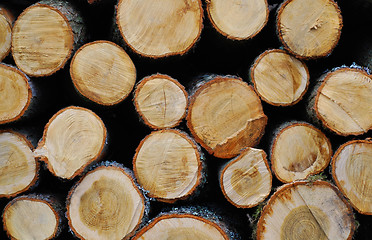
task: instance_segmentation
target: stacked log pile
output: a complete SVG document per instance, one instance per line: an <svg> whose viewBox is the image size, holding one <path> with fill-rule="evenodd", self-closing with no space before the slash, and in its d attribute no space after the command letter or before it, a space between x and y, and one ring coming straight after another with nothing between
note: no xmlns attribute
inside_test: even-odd
<svg viewBox="0 0 372 240"><path fill-rule="evenodd" d="M0 204L3 227L0 239L224 239L369 239L372 235L372 140L372 45L369 31L372 6L370 0L338 2L331 0L142 0L26 0L1 2L0 9Z"/></svg>

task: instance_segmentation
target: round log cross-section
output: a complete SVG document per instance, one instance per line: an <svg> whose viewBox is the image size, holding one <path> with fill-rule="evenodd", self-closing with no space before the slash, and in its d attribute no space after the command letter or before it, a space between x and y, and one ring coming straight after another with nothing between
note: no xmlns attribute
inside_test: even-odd
<svg viewBox="0 0 372 240"><path fill-rule="evenodd" d="M7 14L4 13L0 5L0 61L2 61L9 53L11 48L12 30L12 23L10 19L8 18Z"/></svg>
<svg viewBox="0 0 372 240"><path fill-rule="evenodd" d="M283 3L278 11L277 18L277 30L281 41L287 50L298 57L305 58L315 58L327 56L335 47L340 37L342 25L342 19L339 7L337 5L333 0L314 0L310 1L306 0L288 0Z"/></svg>
<svg viewBox="0 0 372 240"><path fill-rule="evenodd" d="M237 156L242 148L255 146L260 140L263 134L267 122L267 118L263 111L260 99L249 85L240 79L233 77L228 77L216 76L211 80L201 85L191 97L187 118L187 125L195 139L198 142L211 154L220 158L229 158Z"/></svg>
<svg viewBox="0 0 372 240"><path fill-rule="evenodd" d="M141 55L155 58L173 55L178 55L186 53L195 43L198 39L202 30L203 12L202 6L200 0L164 0L160 1L146 0L141 1L133 0L120 0L117 6L116 17L116 21L121 34L125 41L133 50Z"/></svg>

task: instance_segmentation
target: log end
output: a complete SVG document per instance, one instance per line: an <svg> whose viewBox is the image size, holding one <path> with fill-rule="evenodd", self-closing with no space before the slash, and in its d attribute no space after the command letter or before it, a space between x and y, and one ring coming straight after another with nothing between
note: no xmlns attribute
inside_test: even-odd
<svg viewBox="0 0 372 240"><path fill-rule="evenodd" d="M138 226L142 221L145 210L145 201L144 197L136 185L132 176L127 171L127 170L117 166L100 166L89 172L73 188L69 194L67 206L67 216L70 227L77 236L82 239L122 239L129 236Z"/></svg>
<svg viewBox="0 0 372 240"><path fill-rule="evenodd" d="M136 69L131 59L125 51L114 43L107 41L95 41L82 46L76 53L71 61L70 74L75 87L82 95L94 102L104 105L113 105L118 103L125 99L132 90L136 80Z"/></svg>
<svg viewBox="0 0 372 240"><path fill-rule="evenodd" d="M265 152L262 150L251 148L247 148L235 159L231 161L224 167L220 176L220 185L223 193L227 200L235 206L241 208L250 208L255 206L264 201L271 191L272 183L272 177L269 166L267 161Z"/></svg>
<svg viewBox="0 0 372 240"><path fill-rule="evenodd" d="M147 0L140 3L134 0L128 1L124 1L120 0L117 6L116 22L122 36L126 43L130 46L132 50L141 55L154 58L164 57L174 55L181 55L187 52L196 42L199 38L203 25L203 12L201 0L167 0L162 2Z"/></svg>
<svg viewBox="0 0 372 240"><path fill-rule="evenodd" d="M40 77L41 76L49 76L63 67L70 56L73 48L74 38L72 30L68 20L59 10L50 6L42 4L36 4L25 9L15 22L13 27L12 44L12 54L17 67L30 76Z"/></svg>
<svg viewBox="0 0 372 240"><path fill-rule="evenodd" d="M63 109L56 113L49 121L44 130L43 138L38 147L35 151L35 155L42 160L46 161L48 165L48 169L56 176L67 179L71 179L82 172L86 166L95 161L100 157L106 142L106 129L103 122L96 114L89 110L84 108L71 106Z"/></svg>
<svg viewBox="0 0 372 240"><path fill-rule="evenodd" d="M327 56L334 49L337 44L341 34L342 24L342 18L340 10L337 4L332 0L316 0L312 1L302 0L288 0L283 3L278 11L277 18L277 30L282 43L288 51L300 58L317 58Z"/></svg>
<svg viewBox="0 0 372 240"><path fill-rule="evenodd" d="M202 175L202 165L199 152L196 145L186 134L176 130L160 130L152 133L142 140L136 151L133 161L133 167L134 173L139 184L147 191L149 196L165 202L173 202L177 200L186 198L193 193L200 183Z"/></svg>
<svg viewBox="0 0 372 240"><path fill-rule="evenodd" d="M235 1L215 0L207 1L207 10L209 18L216 29L222 34L229 38L237 40L249 39L252 38L261 31L268 21L269 11L267 0L253 0Z"/></svg>
<svg viewBox="0 0 372 240"><path fill-rule="evenodd" d="M308 69L305 63L286 53L285 51L277 49L273 49L264 52L258 57L250 70L251 76L251 80L257 93L261 98L261 99L270 104L276 106L290 106L295 104L300 101L306 92L309 84L310 75L309 74Z"/></svg>
<svg viewBox="0 0 372 240"><path fill-rule="evenodd" d="M166 75L156 74L145 78L137 85L135 92L134 102L137 111L147 125L155 129L170 128L177 126L185 116L188 103L188 95L183 86L176 80Z"/></svg>
<svg viewBox="0 0 372 240"><path fill-rule="evenodd" d="M14 67L3 64L0 64L0 124L2 124L18 120L22 117L29 106L32 96L32 91L30 86L28 82L28 77L23 73Z"/></svg>
<svg viewBox="0 0 372 240"><path fill-rule="evenodd" d="M0 10L0 61L2 61L9 53L11 48L12 30L12 26L10 22L8 21L7 16L5 16L1 11L1 7Z"/></svg>
<svg viewBox="0 0 372 240"><path fill-rule="evenodd" d="M27 190L36 183L38 173L38 164L35 159L32 150L32 144L23 136L14 132L2 131L0 134L0 164L1 162L0 171L0 197L12 197Z"/></svg>

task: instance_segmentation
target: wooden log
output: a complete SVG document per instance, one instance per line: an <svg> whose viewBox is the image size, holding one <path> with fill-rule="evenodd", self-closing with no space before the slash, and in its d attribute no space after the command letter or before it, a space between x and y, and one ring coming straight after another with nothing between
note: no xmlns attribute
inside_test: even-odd
<svg viewBox="0 0 372 240"><path fill-rule="evenodd" d="M2 61L9 53L11 48L12 30L12 26L14 19L13 15L5 8L0 5L0 61Z"/></svg>
<svg viewBox="0 0 372 240"><path fill-rule="evenodd" d="M336 187L329 183L324 181L316 181L312 183L304 181L300 181L282 185L271 197L263 210L257 226L257 240L266 239L274 240L279 239L306 239L317 240L340 239L338 240L352 239L355 226L352 209L348 202L346 201Z"/></svg>
<svg viewBox="0 0 372 240"><path fill-rule="evenodd" d="M267 118L263 111L260 99L256 94L251 86L244 82L239 78L231 76L212 76L210 80L198 86L197 89L191 97L187 118L187 125L195 139L201 145L211 154L220 158L231 158L237 156L242 148L255 146L260 140L263 134L267 122Z"/></svg>
<svg viewBox="0 0 372 240"><path fill-rule="evenodd" d="M71 179L78 175L90 164L98 160L102 157L103 151L106 141L107 130L104 124L98 116L90 110L85 108L70 106L59 111L50 119L44 129L43 136L35 152L35 156L47 163L48 168L55 176L66 179Z"/></svg>
<svg viewBox="0 0 372 240"><path fill-rule="evenodd" d="M12 50L12 54L15 62L19 69L20 69L30 76L38 77L51 75L60 69L64 66L74 50L81 46L85 39L85 29L83 21L76 9L67 1L44 0L25 9L15 22L13 27Z"/></svg>
<svg viewBox="0 0 372 240"><path fill-rule="evenodd" d="M49 196L45 195L25 195L16 198L9 202L5 208L3 214L3 218L4 228L11 239L51 239L57 237L60 232L61 222L61 209L58 202Z"/></svg>
<svg viewBox="0 0 372 240"><path fill-rule="evenodd" d="M130 170L125 168L118 164L114 163L105 163L105 165L100 166L89 172L73 187L69 193L67 203L67 216L70 227L76 236L82 239L92 239L96 240L107 239L128 239L133 233L142 221L147 211L146 200L144 196L137 186Z"/></svg>
<svg viewBox="0 0 372 240"><path fill-rule="evenodd" d="M137 148L133 161L133 170L139 184L147 191L149 196L163 202L174 202L178 200L187 198L194 193L203 181L202 164L197 146L187 134L178 130L169 129L167 130L161 130L153 132L147 136L142 140Z"/></svg>
<svg viewBox="0 0 372 240"><path fill-rule="evenodd" d="M341 67L327 73L320 81L322 81L320 87L314 89L314 98L309 104L311 108L309 112L312 117L319 119L324 126L334 132L342 136L355 135L359 135L365 133L370 129L372 129L372 118L370 117L372 113L371 95L372 87L372 81L371 77L365 70L357 68Z"/></svg>
<svg viewBox="0 0 372 240"><path fill-rule="evenodd" d="M116 8L116 23L124 40L134 52L146 57L157 58L175 55L181 55L185 53L195 44L199 37L202 29L203 13L202 4L200 0L177 0L157 1L147 0L139 2L135 0L129 1L120 0Z"/></svg>
<svg viewBox="0 0 372 240"><path fill-rule="evenodd" d="M185 116L188 103L188 95L183 86L176 80L167 75L155 74L142 79L136 86L134 93L134 103L137 111L143 120L145 124L154 129L172 128L178 125Z"/></svg>
<svg viewBox="0 0 372 240"><path fill-rule="evenodd" d="M261 31L268 21L269 11L267 0L245 0L241 1L225 0L207 0L207 7L208 17L217 31L229 38L236 40L240 40L252 38Z"/></svg>
<svg viewBox="0 0 372 240"><path fill-rule="evenodd" d="M296 122L279 127L275 135L271 149L271 159L272 169L277 178L284 183L305 179L312 175L322 172L328 165L332 156L332 148L330 140L318 129L307 123L300 123Z"/></svg>
<svg viewBox="0 0 372 240"><path fill-rule="evenodd" d="M152 220L147 226L143 228L134 236L133 240L141 239L142 240L155 240L178 239L193 239L216 240L230 240L229 235L219 225L212 221L208 219L203 217L190 214L183 214L171 213L169 214L164 214Z"/></svg>
<svg viewBox="0 0 372 240"><path fill-rule="evenodd" d="M372 161L372 142L370 138L365 140L352 140L340 146L336 152L332 160L332 175L336 184L344 195L344 196L348 198L352 206L361 214L372 215L372 179L371 175Z"/></svg>
<svg viewBox="0 0 372 240"><path fill-rule="evenodd" d="M255 90L262 100L274 106L290 106L295 104L301 100L308 88L310 76L308 69L305 63L288 54L285 50L274 49L272 50L268 50L261 54L255 61L250 70L251 81L254 85Z"/></svg>
<svg viewBox="0 0 372 240"><path fill-rule="evenodd" d="M72 59L70 69L70 74L75 87L81 95L96 103L104 105L114 105L124 100L132 90L136 80L136 69L131 59L123 49L114 43L107 41L95 41L82 46L76 53Z"/></svg>
<svg viewBox="0 0 372 240"><path fill-rule="evenodd" d="M5 197L9 198L26 191L35 185L38 177L39 165L35 159L33 153L33 147L26 137L16 132L2 130L0 134L0 198Z"/></svg>
<svg viewBox="0 0 372 240"><path fill-rule="evenodd" d="M0 66L0 124L12 122L20 119L24 115L26 111L29 107L33 93L31 87L29 83L29 78L22 72L13 66L7 65L1 63Z"/></svg>
<svg viewBox="0 0 372 240"><path fill-rule="evenodd" d="M281 6L278 11L277 18L277 31L281 42L288 51L300 58L317 58L326 56L330 54L337 44L340 37L342 26L342 18L340 10L337 4L332 0L315 0L311 1L303 0L286 0Z"/></svg>
<svg viewBox="0 0 372 240"><path fill-rule="evenodd" d="M225 197L230 203L239 208L250 208L256 206L267 198L270 193L272 186L272 177L269 165L266 158L266 154L263 150L251 148L247 148L237 157L226 164L220 173L220 187Z"/></svg>

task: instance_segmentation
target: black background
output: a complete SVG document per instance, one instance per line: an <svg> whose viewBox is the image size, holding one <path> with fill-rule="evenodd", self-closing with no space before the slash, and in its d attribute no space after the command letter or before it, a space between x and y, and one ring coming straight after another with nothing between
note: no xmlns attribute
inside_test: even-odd
<svg viewBox="0 0 372 240"><path fill-rule="evenodd" d="M249 69L255 58L265 50L282 47L276 35L275 21L277 6L283 1L275 0L268 0L271 9L268 22L261 32L251 40L235 41L227 39L218 33L211 25L204 10L204 26L200 39L190 51L183 56L176 56L163 59L151 59L138 56L127 47L123 46L132 59L137 69L137 81L154 73L166 74L176 79L190 91L197 78L206 74L236 75L249 82ZM31 78L32 83L41 91L37 112L28 118L15 123L0 126L0 129L13 129L17 131L28 133L28 137L35 146L42 135L44 126L48 121L58 110L71 105L86 107L92 110L100 116L106 125L109 136L108 150L103 160L116 161L131 169L133 156L140 141L151 132L150 128L143 124L136 112L132 101L133 95L113 107L103 107L84 99L78 95L73 86L69 73L70 60L64 68L50 77L36 78ZM366 63L359 60L364 53L367 43L372 50L372 3L368 0L360 1L338 1L344 24L339 44L329 57L306 61L310 74L310 88L317 78L324 72L333 68L356 63L365 67ZM245 240L251 237L252 227L247 216L255 213L256 209L239 209L234 207L224 198L218 185L218 172L222 165L228 161L212 157L203 150L208 168L207 184L195 199L180 201L174 204L151 202L150 218L154 217L161 212L176 206L206 206L222 214ZM90 5L83 0L74 2L83 15L86 22L89 34L89 41L100 40L111 40L111 29L114 13L115 0L101 0L100 4ZM302 101L291 107L274 107L263 102L264 111L268 118L268 124L263 138L257 147L263 149L268 153L273 132L277 126L285 122L294 120L307 121L305 110L305 101L307 94ZM23 194L34 193L51 194L57 196L63 204L68 192L80 176L69 181L59 179L53 175L41 164L38 185ZM361 224L354 235L354 239L372 239L372 216L361 215L354 211L356 220ZM341 137L327 131L324 133L330 138L334 152L342 144L351 139L363 139L371 135L371 131L361 136ZM31 0L7 0L3 3L14 10L16 16L24 9L37 1ZM73 235L69 232L66 222L58 239L72 239ZM11 199L2 198L0 202L0 209L4 208ZM273 192L281 183L273 176ZM177 128L190 133L183 121ZM3 62L10 64L15 64L9 55ZM328 180L332 180L328 168L324 171ZM8 239L2 229L0 239ZM205 1L203 5L205 11Z"/></svg>

